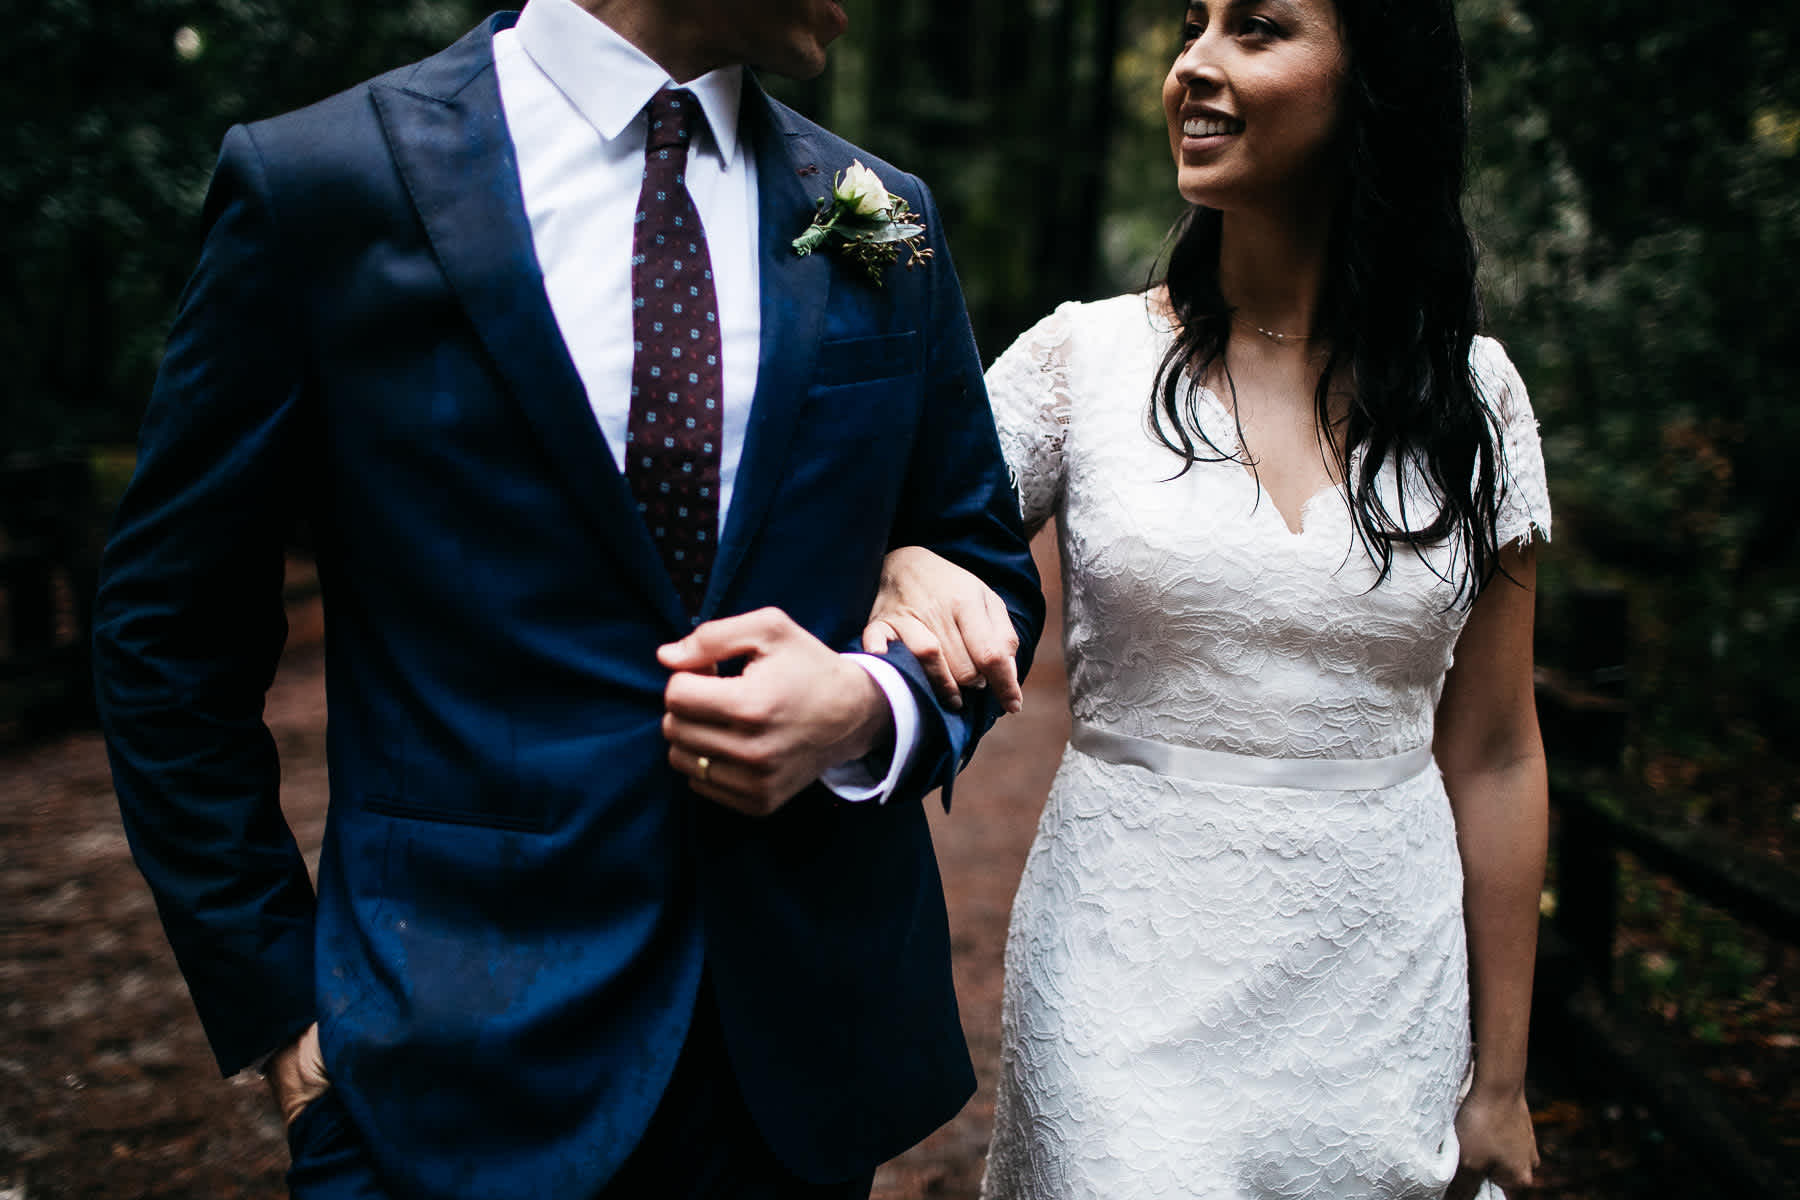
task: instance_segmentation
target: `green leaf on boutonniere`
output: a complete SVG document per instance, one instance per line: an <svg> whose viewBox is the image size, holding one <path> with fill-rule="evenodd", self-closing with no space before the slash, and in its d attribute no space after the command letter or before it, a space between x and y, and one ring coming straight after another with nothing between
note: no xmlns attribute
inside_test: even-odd
<svg viewBox="0 0 1800 1200"><path fill-rule="evenodd" d="M917 220L904 200L890 194L874 173L857 161L834 178L831 196L820 199L811 224L791 243L796 254L805 256L827 247L863 268L873 286L883 286L882 274L905 254L908 269L932 257L934 252L923 244L926 227Z"/></svg>

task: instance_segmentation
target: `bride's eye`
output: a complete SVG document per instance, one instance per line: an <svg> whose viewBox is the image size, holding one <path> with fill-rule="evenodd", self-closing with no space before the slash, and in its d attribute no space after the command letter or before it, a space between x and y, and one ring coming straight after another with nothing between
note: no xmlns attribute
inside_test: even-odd
<svg viewBox="0 0 1800 1200"><path fill-rule="evenodd" d="M1267 17L1253 16L1246 19L1240 27L1243 34L1253 40L1271 40L1279 36L1281 32L1280 28Z"/></svg>

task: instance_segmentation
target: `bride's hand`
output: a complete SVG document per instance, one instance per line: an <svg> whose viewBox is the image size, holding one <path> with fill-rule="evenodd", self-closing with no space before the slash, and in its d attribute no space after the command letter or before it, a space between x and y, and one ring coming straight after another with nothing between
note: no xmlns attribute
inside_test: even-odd
<svg viewBox="0 0 1800 1200"><path fill-rule="evenodd" d="M1461 1165L1445 1196L1447 1200L1465 1200L1476 1195L1483 1180L1490 1179L1504 1190L1532 1187L1533 1174L1539 1164L1532 1119L1527 1102L1522 1092L1503 1097L1486 1097L1477 1089L1465 1099L1455 1121L1461 1152Z"/></svg>
<svg viewBox="0 0 1800 1200"><path fill-rule="evenodd" d="M880 589L863 636L864 649L879 654L894 640L900 640L918 660L943 701L952 709L960 709L962 688L989 688L1007 713L1020 712L1022 695L1015 658L1019 640L1003 601L975 575L922 547L903 547L888 553L884 562Z"/></svg>

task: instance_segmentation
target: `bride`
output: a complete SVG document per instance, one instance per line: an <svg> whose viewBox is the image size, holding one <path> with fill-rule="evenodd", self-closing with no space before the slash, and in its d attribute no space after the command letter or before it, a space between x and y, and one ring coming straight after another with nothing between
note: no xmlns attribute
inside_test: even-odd
<svg viewBox="0 0 1800 1200"><path fill-rule="evenodd" d="M1475 255L1460 212L1467 83L1450 0L1204 0L1190 5L1163 97L1180 194L1192 204L1159 287L1093 304L1065 304L1022 336L988 372L990 399L1029 530L1056 516L1063 561L1072 733L1020 882L1006 951L1002 1070L984 1196L1041 1198L1468 1197L1485 1185L1528 1186L1537 1159L1524 1087L1529 998L1545 839L1545 771L1531 688L1534 546L1551 528L1541 453L1526 390L1498 343L1476 335ZM953 689L985 672L1013 700L1005 626L975 578L920 549L891 554L866 643L903 639Z"/></svg>

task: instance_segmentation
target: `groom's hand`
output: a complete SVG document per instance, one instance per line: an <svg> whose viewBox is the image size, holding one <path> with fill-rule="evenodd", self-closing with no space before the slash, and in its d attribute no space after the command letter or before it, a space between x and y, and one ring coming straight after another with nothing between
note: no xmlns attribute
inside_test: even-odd
<svg viewBox="0 0 1800 1200"><path fill-rule="evenodd" d="M290 1126L304 1109L328 1090L330 1083L323 1060L319 1042L318 1025L314 1022L297 1038L273 1054L266 1069L266 1080L280 1112L285 1126Z"/></svg>
<svg viewBox="0 0 1800 1200"><path fill-rule="evenodd" d="M772 814L827 769L868 754L892 719L886 698L867 672L813 636L778 609L766 608L748 614L707 622L679 641L658 648L658 660L674 673L666 687L663 732L670 745L669 762L689 779L696 793L752 816ZM721 677L712 673L718 664L735 659L748 660L740 676Z"/></svg>

